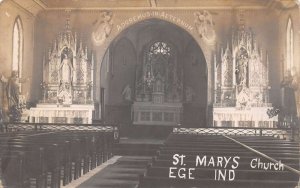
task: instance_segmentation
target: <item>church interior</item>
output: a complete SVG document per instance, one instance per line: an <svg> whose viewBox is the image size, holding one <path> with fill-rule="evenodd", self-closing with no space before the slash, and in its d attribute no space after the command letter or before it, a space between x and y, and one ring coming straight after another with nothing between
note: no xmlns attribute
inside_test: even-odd
<svg viewBox="0 0 300 188"><path fill-rule="evenodd" d="M0 187L112 187L145 188L149 187L166 188L176 187L231 188L255 188L259 187L300 188L300 162L300 131L298 118L300 114L300 0L106 0L0 0L0 127Z"/></svg>

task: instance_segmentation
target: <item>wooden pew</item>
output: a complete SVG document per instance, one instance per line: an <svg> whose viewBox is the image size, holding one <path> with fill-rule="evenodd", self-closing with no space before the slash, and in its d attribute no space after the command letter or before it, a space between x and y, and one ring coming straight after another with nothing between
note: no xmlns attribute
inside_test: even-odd
<svg viewBox="0 0 300 188"><path fill-rule="evenodd" d="M114 139L114 131L102 131L98 132L92 131L63 131L57 132L42 130L41 132L27 131L11 132L3 134L0 134L0 155L3 178L7 179L6 183L10 185L10 187L44 187L48 186L53 187L60 187L61 183L65 185L92 169L109 159L112 155L112 150ZM11 179L15 174L18 178ZM51 179L50 186L49 183L49 174Z"/></svg>
<svg viewBox="0 0 300 188"><path fill-rule="evenodd" d="M281 171L267 170L269 171L254 168L250 168L250 162L255 158L260 158L262 162L271 162L259 154L248 149L223 136L209 135L171 134L148 166L145 174L140 176L139 188L155 187L162 188L188 187L223 188L290 188L294 188L299 179L299 175L296 174L287 169ZM241 136L235 138L252 147L257 149L267 155L278 160L295 169L299 169L299 144L297 143L285 140L280 140L270 137L253 137ZM239 156L239 166L235 171L236 176L234 181L220 181L215 179L215 169L225 170L223 167L208 166L195 166L196 156L201 156L214 157L223 156L230 157ZM170 178L170 167L185 168L194 168L193 175L196 179L180 178ZM174 154L185 155L183 166L173 164ZM234 164L232 161L228 166Z"/></svg>

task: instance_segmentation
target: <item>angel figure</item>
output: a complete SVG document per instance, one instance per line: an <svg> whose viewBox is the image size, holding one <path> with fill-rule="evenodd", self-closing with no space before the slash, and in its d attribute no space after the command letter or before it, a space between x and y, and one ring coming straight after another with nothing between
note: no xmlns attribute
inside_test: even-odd
<svg viewBox="0 0 300 188"><path fill-rule="evenodd" d="M105 41L106 39L109 35L112 29L113 24L112 23L112 13L110 12L103 12L100 17L100 18L95 21L94 23L95 29L92 34L92 38L95 44L98 46L102 45Z"/></svg>
<svg viewBox="0 0 300 188"><path fill-rule="evenodd" d="M201 38L203 38L207 43L212 44L215 42L216 34L213 27L214 24L212 18L211 14L208 11L204 10L203 11L199 11L194 13L195 18L196 17L195 21L195 25L197 30L200 37Z"/></svg>

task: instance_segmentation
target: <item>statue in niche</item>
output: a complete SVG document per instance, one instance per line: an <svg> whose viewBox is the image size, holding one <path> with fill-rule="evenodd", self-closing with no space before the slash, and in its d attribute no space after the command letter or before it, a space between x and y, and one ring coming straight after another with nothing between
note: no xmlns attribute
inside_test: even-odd
<svg viewBox="0 0 300 188"><path fill-rule="evenodd" d="M61 84L64 83L70 83L72 82L73 74L73 68L70 58L66 55L68 54L64 54L64 58L61 63L59 68L60 72L60 78L61 78L60 80Z"/></svg>
<svg viewBox="0 0 300 188"><path fill-rule="evenodd" d="M241 48L238 54L237 59L237 65L235 73L236 73L236 82L238 86L246 86L247 80L248 61L248 59L249 59L247 51L243 48Z"/></svg>
<svg viewBox="0 0 300 188"><path fill-rule="evenodd" d="M128 102L132 101L132 91L130 85L128 85L130 84L126 85L122 92L123 99L126 101L130 101Z"/></svg>
<svg viewBox="0 0 300 188"><path fill-rule="evenodd" d="M97 19L94 23L95 28L92 34L92 38L95 44L98 46L102 45L105 41L106 39L109 35L112 29L113 24L112 23L112 12L108 12L106 11L101 14L100 18Z"/></svg>
<svg viewBox="0 0 300 188"><path fill-rule="evenodd" d="M207 11L206 10L202 10L202 11L195 12L194 14L196 18L195 21L195 25L200 38L203 38L208 44L212 44L215 42L216 36L215 29L214 31L213 25L214 25L211 14Z"/></svg>
<svg viewBox="0 0 300 188"><path fill-rule="evenodd" d="M72 85L73 75L73 67L70 59L67 54L63 54L64 56L64 57L59 67L60 77L60 83L58 96L58 102L67 105L72 104L71 83Z"/></svg>

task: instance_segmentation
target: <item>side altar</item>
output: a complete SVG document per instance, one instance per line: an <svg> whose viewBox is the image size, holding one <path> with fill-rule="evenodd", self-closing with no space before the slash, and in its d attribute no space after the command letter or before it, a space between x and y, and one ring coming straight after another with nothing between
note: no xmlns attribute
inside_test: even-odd
<svg viewBox="0 0 300 188"><path fill-rule="evenodd" d="M29 118L30 122L57 123L92 123L94 107L93 96L93 85L94 67L93 54L88 52L88 48L83 43L77 36L77 33L72 32L69 25L69 19L67 19L65 30L59 34L54 41L52 46L44 57L43 64L43 81L41 85L43 90L43 98L36 107L30 109L30 116Z"/></svg>
<svg viewBox="0 0 300 188"><path fill-rule="evenodd" d="M182 72L181 64L179 63L173 48L171 45L163 41L157 41L148 46L144 52L143 62L137 67L135 90L135 96L132 109L133 111L133 124L140 125L177 125L181 123L182 109L182 95L183 91Z"/></svg>
<svg viewBox="0 0 300 188"><path fill-rule="evenodd" d="M215 94L213 110L213 116L214 126L239 127L266 127L271 128L275 126L278 121L278 116L269 116L268 113L273 107L269 100L269 66L268 53L264 54L262 50L258 47L254 34L250 29L246 29L244 24L240 24L238 28L233 31L231 43L228 43L226 48L221 50L220 58L219 62L215 56L214 71L214 84Z"/></svg>

